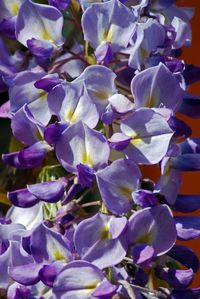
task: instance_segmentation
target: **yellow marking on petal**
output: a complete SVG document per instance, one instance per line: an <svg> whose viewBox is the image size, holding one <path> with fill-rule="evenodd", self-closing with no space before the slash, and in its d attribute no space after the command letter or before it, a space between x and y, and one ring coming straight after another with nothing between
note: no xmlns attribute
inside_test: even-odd
<svg viewBox="0 0 200 299"><path fill-rule="evenodd" d="M102 240L106 240L112 237L111 236L109 229L109 225L107 225L109 224L105 225L102 229L100 236L101 241Z"/></svg>
<svg viewBox="0 0 200 299"><path fill-rule="evenodd" d="M156 107L156 100L155 96L151 95L147 100L144 106L150 108Z"/></svg>
<svg viewBox="0 0 200 299"><path fill-rule="evenodd" d="M53 251L53 255L52 253L54 259L57 260L65 262L67 261L66 258L59 249L57 249Z"/></svg>
<svg viewBox="0 0 200 299"><path fill-rule="evenodd" d="M166 166L166 167L163 178L163 181L164 185L167 185L170 179L171 174L172 170L169 164Z"/></svg>
<svg viewBox="0 0 200 299"><path fill-rule="evenodd" d="M132 138L130 142L132 145L136 145L141 142L142 142L142 139L138 136L140 135L134 135L130 137L132 137Z"/></svg>
<svg viewBox="0 0 200 299"><path fill-rule="evenodd" d="M76 112L75 111L70 121L71 124L74 124L76 122L77 118Z"/></svg>
<svg viewBox="0 0 200 299"><path fill-rule="evenodd" d="M46 100L47 100L47 94L48 96L47 92L44 91L42 92L38 95L38 99L43 100L41 101Z"/></svg>
<svg viewBox="0 0 200 299"><path fill-rule="evenodd" d="M88 293L92 293L95 288L96 290L97 285L98 287L99 281L100 280L96 280L92 282L92 283L84 285L84 291Z"/></svg>
<svg viewBox="0 0 200 299"><path fill-rule="evenodd" d="M106 42L111 43L113 35L113 32L114 26L112 23L108 30L105 30L103 33L102 37L102 41Z"/></svg>
<svg viewBox="0 0 200 299"><path fill-rule="evenodd" d="M45 40L46 40L53 43L53 38L48 30L46 28L42 30L42 39Z"/></svg>
<svg viewBox="0 0 200 299"><path fill-rule="evenodd" d="M91 157L89 153L84 152L82 155L82 163L85 164L90 165L88 166L93 166L93 162Z"/></svg>
<svg viewBox="0 0 200 299"><path fill-rule="evenodd" d="M36 294L40 299L40 297L44 298L42 297L46 298L50 298L50 296L52 292L52 290L48 287L44 285L42 288L37 288Z"/></svg>
<svg viewBox="0 0 200 299"><path fill-rule="evenodd" d="M17 3L13 3L15 4L12 4L11 8L11 12L13 16L14 16L18 15L19 9L19 5Z"/></svg>
<svg viewBox="0 0 200 299"><path fill-rule="evenodd" d="M146 59L149 55L147 51L145 51L147 50L141 47L140 52L141 50L141 53L142 59Z"/></svg>
<svg viewBox="0 0 200 299"><path fill-rule="evenodd" d="M139 238L138 238L136 242L139 243L147 244L151 244L151 243L153 240L153 235L149 233L147 233L145 234Z"/></svg>
<svg viewBox="0 0 200 299"><path fill-rule="evenodd" d="M65 115L65 117L64 117L66 121L67 121L71 124L74 124L76 122L77 116L75 111L73 110L69 110Z"/></svg>
<svg viewBox="0 0 200 299"><path fill-rule="evenodd" d="M110 95L109 94L107 91L103 90L99 90L97 91L93 91L94 94L97 99L103 101L108 99Z"/></svg>
<svg viewBox="0 0 200 299"><path fill-rule="evenodd" d="M120 186L119 189L120 193L124 196L131 200L132 200L132 195L133 189L127 186Z"/></svg>
<svg viewBox="0 0 200 299"><path fill-rule="evenodd" d="M38 140L43 141L44 139L40 131L41 130L36 129L35 131L35 135Z"/></svg>

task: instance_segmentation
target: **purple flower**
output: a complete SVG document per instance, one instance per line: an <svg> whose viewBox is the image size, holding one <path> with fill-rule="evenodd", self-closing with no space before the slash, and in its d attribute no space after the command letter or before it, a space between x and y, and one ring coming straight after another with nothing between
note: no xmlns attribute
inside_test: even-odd
<svg viewBox="0 0 200 299"><path fill-rule="evenodd" d="M178 289L188 287L191 283L193 279L194 275L194 273L192 270L192 269L183 270L179 270L167 268L158 268L157 270L156 268L156 273L159 278L165 280L170 286Z"/></svg>
<svg viewBox="0 0 200 299"><path fill-rule="evenodd" d="M51 151L53 149L44 141L39 141L30 146L24 148L17 152L15 152L7 154L3 154L2 157L3 161L9 165L14 167L23 169L27 169L40 166L42 163L47 153Z"/></svg>
<svg viewBox="0 0 200 299"><path fill-rule="evenodd" d="M150 207L136 212L130 217L128 227L128 242L134 246L137 246L137 244L144 244L153 248L152 256L158 256L162 255L171 249L174 244L175 244L177 235L176 230L175 223L171 212L167 205L159 205L161 206ZM149 257L149 251L147 251L146 256L148 261ZM141 247L141 255L145 247Z"/></svg>
<svg viewBox="0 0 200 299"><path fill-rule="evenodd" d="M136 108L144 107L157 108L161 108L165 107L171 109L175 112L179 108L182 100L183 95L183 91L177 79L164 64L160 63L158 66L152 67L145 70L137 74L133 79L131 83L131 88L132 92L135 102Z"/></svg>
<svg viewBox="0 0 200 299"><path fill-rule="evenodd" d="M81 258L81 259L86 260L91 262L97 266L102 269L108 267L113 266L119 263L126 255L127 249L127 245L125 237L125 231L127 223L126 217L117 218L117 217L105 215L100 213L88 219L83 220L77 227L75 231L74 238L75 247Z"/></svg>
<svg viewBox="0 0 200 299"><path fill-rule="evenodd" d="M29 0L25 0L21 6L19 12L16 23L16 39L26 47L27 45L27 41L33 38L40 41L46 41L53 45L53 46L58 47L63 44L62 32L63 20L62 14L55 7L41 4L35 3Z"/></svg>
<svg viewBox="0 0 200 299"><path fill-rule="evenodd" d="M75 261L68 264L61 272L57 277L54 284L53 288L53 292L56 299L61 298L64 296L67 298L82 299L90 299L97 298L108 299L112 297L116 293L117 287L109 282L105 277L105 276L101 270L92 264L88 262L84 261Z"/></svg>
<svg viewBox="0 0 200 299"><path fill-rule="evenodd" d="M105 108L109 103L109 98L114 95L117 91L115 86L115 82L116 74L109 69L109 68L102 66L93 65L88 67L82 72L82 73L74 82L84 81L85 86L88 92L89 96L96 105L100 115L104 112Z"/></svg>
<svg viewBox="0 0 200 299"><path fill-rule="evenodd" d="M156 53L158 48L163 48L166 34L164 27L160 25L158 21L150 18L144 23L137 23L136 31L134 35L135 42L132 42L133 46L130 49L129 66L136 69L141 70L142 66L146 64L150 55Z"/></svg>
<svg viewBox="0 0 200 299"><path fill-rule="evenodd" d="M139 169L136 164L132 161L127 159L120 159L115 161L110 165L96 173L97 182L102 199L109 211L115 214L119 215L127 212L133 207L134 203L132 196L132 192L138 189L139 183L139 179L141 178L141 174Z"/></svg>
<svg viewBox="0 0 200 299"><path fill-rule="evenodd" d="M32 115L36 120L44 125L47 125L51 117L51 115L48 107L47 98L48 93L35 87L35 82L43 78L47 74L40 69L38 70L35 69L34 71L25 71L21 72L14 77L9 80L9 95L11 112L14 114L15 113L26 104Z"/></svg>
<svg viewBox="0 0 200 299"><path fill-rule="evenodd" d="M109 43L111 48L114 53L122 49L126 48L134 31L136 18L134 14L124 5L120 1L116 0L112 0L102 3L94 4L85 11L82 18L82 23L84 38L86 41L90 42L91 46L96 49L101 43L105 42Z"/></svg>
<svg viewBox="0 0 200 299"><path fill-rule="evenodd" d="M90 167L96 171L105 167L108 163L108 159L110 152L108 144L106 138L99 132L89 128L87 125L80 121L75 124L64 130L55 146L56 154L63 167L70 172L77 172L77 165L81 164L86 165Z"/></svg>
<svg viewBox="0 0 200 299"><path fill-rule="evenodd" d="M12 278L19 283L26 285L33 285L41 280L48 286L52 286L55 279L57 275L61 270L64 266L64 264L72 260L72 255L67 245L65 238L59 233L52 230L42 223L30 231L23 239L22 244L25 250L29 253L33 260L30 263L24 262L19 265L14 266L9 268L9 273Z"/></svg>
<svg viewBox="0 0 200 299"><path fill-rule="evenodd" d="M60 180L54 181L39 183L31 185L27 185L27 188L22 189L11 192L8 193L8 197L9 199L15 206L25 208L31 207L38 203L41 200L46 202L55 203L59 201L63 197L65 190L66 185L67 183L65 179L61 178Z"/></svg>
<svg viewBox="0 0 200 299"><path fill-rule="evenodd" d="M120 127L122 132L121 136L117 133L112 136L109 140L111 144L111 148L114 142L114 147L117 142L121 143L120 139L123 140L129 137L129 142L128 146L121 150L127 155L128 158L133 160L138 163L147 164L154 164L159 162L163 158L167 151L171 137L172 137L173 133L166 121L160 114L156 113L151 109L147 108L142 108L135 111L135 112L122 121Z"/></svg>
<svg viewBox="0 0 200 299"><path fill-rule="evenodd" d="M96 126L99 119L99 115L95 105L92 101L88 95L87 90L83 82L80 81L75 83L64 83L57 86L51 90L48 96L48 103L51 113L57 116L60 121L66 122L70 125L74 124L81 120L90 127L93 128Z"/></svg>

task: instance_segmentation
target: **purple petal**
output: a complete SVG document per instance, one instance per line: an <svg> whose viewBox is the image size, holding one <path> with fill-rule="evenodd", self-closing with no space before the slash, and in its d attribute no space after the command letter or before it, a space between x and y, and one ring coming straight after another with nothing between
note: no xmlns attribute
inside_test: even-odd
<svg viewBox="0 0 200 299"><path fill-rule="evenodd" d="M91 128L94 128L97 124L99 116L97 109L95 105L90 98L86 89L85 85L82 80L78 82L67 83L66 82L57 86L51 90L48 96L48 104L52 114L57 115L58 119L71 125L81 120Z"/></svg>
<svg viewBox="0 0 200 299"><path fill-rule="evenodd" d="M126 119L122 121L120 126L122 133L132 138L128 146L124 151L128 158L133 160L138 163L147 164L155 164L159 162L163 158L167 152L170 140L172 138L173 132L170 128L165 119L160 114L156 113L150 108L141 108L136 110L133 114L129 115Z"/></svg>
<svg viewBox="0 0 200 299"><path fill-rule="evenodd" d="M157 269L156 273L159 277L160 278L166 281L171 287L178 288L184 288L188 286L189 286L192 281L194 276L194 271L193 273L192 269L183 270L179 270L166 268L163 268L158 270Z"/></svg>
<svg viewBox="0 0 200 299"><path fill-rule="evenodd" d="M176 245L167 253L167 255L176 260L186 267L189 268L190 268L195 272L197 272L199 270L199 266L200 267L198 258L193 250L184 246Z"/></svg>
<svg viewBox="0 0 200 299"><path fill-rule="evenodd" d="M162 10L166 9L172 5L175 1L176 0L154 0L152 4L151 4L153 9L158 10Z"/></svg>
<svg viewBox="0 0 200 299"><path fill-rule="evenodd" d="M27 185L27 190L32 194L39 199L44 201L47 202L53 203L57 202L62 199L63 196L65 191L65 188L67 184L67 182L65 178L61 178L60 180L54 181L39 183L31 185Z"/></svg>
<svg viewBox="0 0 200 299"><path fill-rule="evenodd" d="M136 75L133 79L131 83L131 88L134 99L135 97L135 102L136 108L145 107L165 107L176 111L179 107L183 96L183 92L177 79L164 64L160 63L158 66L152 67L145 70Z"/></svg>
<svg viewBox="0 0 200 299"><path fill-rule="evenodd" d="M9 246L6 251L2 254L0 256L1 273L0 288L3 289L7 289L8 287L12 282L12 280L8 272L9 271L9 267L16 266L29 263L32 263L33 261L32 257L31 257L27 255L23 255L21 251L22 251L20 247L20 242L21 236L20 239L15 241L11 241L9 242Z"/></svg>
<svg viewBox="0 0 200 299"><path fill-rule="evenodd" d="M22 208L26 208L31 207L38 203L39 201L39 199L32 194L25 188L26 189L21 189L11 192L8 193L8 198L14 206L20 207Z"/></svg>
<svg viewBox="0 0 200 299"><path fill-rule="evenodd" d="M0 106L0 118L11 118L10 111L10 101L5 102L3 105Z"/></svg>
<svg viewBox="0 0 200 299"><path fill-rule="evenodd" d="M79 260L81 261L74 261L69 263L58 275L54 283L53 290L53 294L56 295L56 298L60 298L64 296L70 298L78 299L79 298L84 299L88 299L88 296L95 290L97 286L104 278L103 272L94 265L88 262Z"/></svg>
<svg viewBox="0 0 200 299"><path fill-rule="evenodd" d="M44 66L48 65L48 64L50 61L51 55L54 49L52 44L48 42L35 39L36 38L32 38L27 40L27 45L29 50L35 57L39 65Z"/></svg>
<svg viewBox="0 0 200 299"><path fill-rule="evenodd" d="M44 134L44 138L50 145L54 144L58 141L60 137L62 132L68 127L68 125L67 123L57 122L53 124L51 124L45 129Z"/></svg>
<svg viewBox="0 0 200 299"><path fill-rule="evenodd" d="M127 245L125 239L125 231L124 231L126 223L124 223L124 219L118 218L113 222L113 226L116 226L111 228L111 231L115 237L117 229L121 233L119 237L115 239L113 239L109 229L110 223L114 217L101 214L97 214L89 219L84 219L78 226L75 231L74 237L74 241L76 249L82 259L89 261L96 265L100 268L104 268L118 264L126 255Z"/></svg>
<svg viewBox="0 0 200 299"><path fill-rule="evenodd" d="M172 208L177 211L179 212L186 213L190 213L195 211L199 209L200 209L200 195L178 195L174 204Z"/></svg>
<svg viewBox="0 0 200 299"><path fill-rule="evenodd" d="M63 199L62 204L63 205L64 205L68 202L76 195L81 191L83 190L83 187L79 184L73 184L68 190L66 197Z"/></svg>
<svg viewBox="0 0 200 299"><path fill-rule="evenodd" d="M30 296L30 289L17 283L14 283L10 285L7 292L7 297L10 299L19 299L23 298L23 299L29 296Z"/></svg>
<svg viewBox="0 0 200 299"><path fill-rule="evenodd" d="M99 189L102 198L107 208L113 213L120 215L130 210L134 203L132 197L132 192L138 188L139 182L141 175L140 171L136 164L132 161L127 159L118 159L108 166L102 170L97 172L96 176Z"/></svg>
<svg viewBox="0 0 200 299"><path fill-rule="evenodd" d="M77 177L78 178L78 182L83 188L86 187L90 187L92 184L95 178L95 176L94 172L92 168L86 165L80 164L78 164L77 167L78 174Z"/></svg>
<svg viewBox="0 0 200 299"><path fill-rule="evenodd" d="M113 110L118 113L124 115L126 113L133 111L134 105L128 98L121 94L115 94L109 98L109 103L110 101Z"/></svg>
<svg viewBox="0 0 200 299"><path fill-rule="evenodd" d="M112 237L112 239L116 239L120 237L125 231L127 227L128 221L127 223L127 218L125 217L117 218L113 217L110 222L109 227L109 231Z"/></svg>
<svg viewBox="0 0 200 299"><path fill-rule="evenodd" d="M41 141L34 144L33 145L21 150L19 153L18 158L21 166L25 168L31 168L35 167L40 166L47 153L51 150L51 147L45 142Z"/></svg>
<svg viewBox="0 0 200 299"><path fill-rule="evenodd" d="M57 73L53 74L49 74L40 79L35 82L34 86L38 89L42 89L47 92L48 92L52 89L57 85L60 84L61 81Z"/></svg>
<svg viewBox="0 0 200 299"><path fill-rule="evenodd" d="M123 151L129 144L131 140L131 137L129 137L125 135L122 133L115 133L112 137L108 139L111 148L118 151Z"/></svg>
<svg viewBox="0 0 200 299"><path fill-rule="evenodd" d="M59 274L63 267L63 263L59 262L56 261L48 265L44 265L39 272L39 277L42 282L46 285L50 287L53 287L54 282L58 274Z"/></svg>
<svg viewBox="0 0 200 299"><path fill-rule="evenodd" d="M97 48L101 42L108 42L113 52L115 52L127 47L130 39L134 31L136 18L134 14L124 5L120 1L112 0L113 1L105 2L101 3L101 5L95 3L84 12L82 19L82 24L84 36L85 40L90 42L90 43L93 48ZM120 35L120 39L118 38Z"/></svg>
<svg viewBox="0 0 200 299"><path fill-rule="evenodd" d="M198 216L176 216L178 217L174 217L174 219L176 223L177 235L180 240L191 240L200 237L200 217Z"/></svg>
<svg viewBox="0 0 200 299"><path fill-rule="evenodd" d="M129 66L135 69L140 70L147 64L148 59L152 52L156 52L158 48L163 48L164 46L165 41L166 37L166 33L165 29L158 21L158 20L151 18L146 18L148 19L143 21L145 22L138 22L136 28L136 30L134 34L134 40L133 45L131 48L129 59L129 63L128 61Z"/></svg>
<svg viewBox="0 0 200 299"><path fill-rule="evenodd" d="M16 36L17 40L25 46L27 45L27 41L33 38L39 40L43 41L47 41L54 44L58 46L62 45L63 41L62 37L63 17L59 10L52 6L35 3L31 1L25 0L21 6L17 17L16 26Z"/></svg>
<svg viewBox="0 0 200 299"><path fill-rule="evenodd" d="M188 137L192 134L192 130L184 121L180 120L174 116L171 116L169 120L168 119L168 123L170 127L175 133L173 136L175 138L184 138Z"/></svg>
<svg viewBox="0 0 200 299"><path fill-rule="evenodd" d="M105 108L109 103L108 98L117 92L114 81L116 77L116 74L108 68L104 66L96 65L91 65L86 68L82 73L75 81L75 82L79 82L84 80L84 83L87 90L89 96L95 104L97 108L100 115L104 112Z"/></svg>
<svg viewBox="0 0 200 299"><path fill-rule="evenodd" d="M171 295L171 299L199 299L200 291L200 287L196 288L190 289L177 290L179 289L176 290L176 289L172 291Z"/></svg>
<svg viewBox="0 0 200 299"><path fill-rule="evenodd" d="M133 199L133 200L135 203L143 208L149 207L157 205L158 201L157 197L154 195L152 191L146 190L139 190L132 193Z"/></svg>
<svg viewBox="0 0 200 299"><path fill-rule="evenodd" d="M106 279L104 280L100 283L92 294L93 297L96 297L100 299L106 299L113 298L111 297L115 294L118 287L118 286L112 284L107 280Z"/></svg>
<svg viewBox="0 0 200 299"><path fill-rule="evenodd" d="M13 134L16 138L18 140L23 143L27 145L31 145L37 142L39 138L41 135L39 131L40 124L34 118L26 105L25 105L20 109L18 110L12 118L11 125L12 130ZM23 129L26 127L26 130Z"/></svg>
<svg viewBox="0 0 200 299"><path fill-rule="evenodd" d="M154 256L154 251L153 247L145 244L138 244L134 246L132 252L133 259L135 263L142 267L148 267L152 260Z"/></svg>
<svg viewBox="0 0 200 299"><path fill-rule="evenodd" d="M181 152L182 154L193 153L200 153L200 138L194 138L190 137L192 138L187 138L187 140L186 140L180 144Z"/></svg>
<svg viewBox="0 0 200 299"><path fill-rule="evenodd" d="M0 26L0 32L4 35L11 39L15 40L16 39L15 32L16 17L12 17L8 19L3 19L5 20L1 21Z"/></svg>
<svg viewBox="0 0 200 299"><path fill-rule="evenodd" d="M11 278L12 278L19 283L27 286L36 284L40 280L39 276L39 272L42 266L42 264L25 264L27 265L22 265L14 267L9 267L9 274Z"/></svg>
<svg viewBox="0 0 200 299"><path fill-rule="evenodd" d="M170 165L169 164L166 168L165 172L161 175L159 180L156 185L155 190L158 190L159 193L165 196L165 197L167 201L170 205L173 205L176 200L177 196L181 186L182 180L181 172L177 170L170 167Z"/></svg>
<svg viewBox="0 0 200 299"><path fill-rule="evenodd" d="M14 223L20 223L25 226L28 230L32 229L37 223L42 222L43 218L42 203L39 203L34 206L35 207L25 208L26 209L13 206L10 208L6 214L6 217L9 219Z"/></svg>
<svg viewBox="0 0 200 299"><path fill-rule="evenodd" d="M19 152L12 152L14 153L4 154L2 156L2 160L7 164L13 167L19 168L23 168L23 167L19 161L18 156L19 156Z"/></svg>
<svg viewBox="0 0 200 299"><path fill-rule="evenodd" d="M101 44L97 47L97 48L95 52L95 56L98 64L102 64L107 65L111 62L113 55L112 50L109 44L110 43L105 42Z"/></svg>
<svg viewBox="0 0 200 299"><path fill-rule="evenodd" d="M9 96L11 108L11 112L15 113L16 112L25 104L29 103L37 99L41 96L41 90L36 89L34 86L35 81L39 80L40 79L45 76L45 72L40 69L39 70L29 71L23 71L12 77L9 83Z"/></svg>
<svg viewBox="0 0 200 299"><path fill-rule="evenodd" d="M168 206L164 205L154 207L150 208L146 208L142 210L136 212L131 216L129 220L128 237L129 243L133 244L142 243L152 246L155 252L155 255L161 255L170 250L176 241L176 235L177 237L176 229L173 217L171 212ZM162 222L159 220L162 219ZM166 238L165 236L169 236Z"/></svg>
<svg viewBox="0 0 200 299"><path fill-rule="evenodd" d="M66 9L68 6L70 2L70 0L48 0L49 5L51 5L57 8L62 11Z"/></svg>
<svg viewBox="0 0 200 299"><path fill-rule="evenodd" d="M172 165L170 166L180 171L196 171L200 170L200 154L184 154L175 158L171 158L170 164Z"/></svg>
<svg viewBox="0 0 200 299"><path fill-rule="evenodd" d="M87 125L80 121L66 129L62 134L55 147L57 157L64 168L70 172L77 172L76 168L79 163L87 165L95 170L100 169L106 166L108 162L108 158L110 153L109 147L106 139L100 132L90 129Z"/></svg>
<svg viewBox="0 0 200 299"><path fill-rule="evenodd" d="M31 254L36 262L40 263L44 261L45 259L48 263L50 262L59 261L65 263L70 262L68 261L72 260L72 255L65 241L65 238L60 233L56 232L49 228L43 223L41 223L36 227L32 230L30 238L29 237L30 243L30 250Z"/></svg>

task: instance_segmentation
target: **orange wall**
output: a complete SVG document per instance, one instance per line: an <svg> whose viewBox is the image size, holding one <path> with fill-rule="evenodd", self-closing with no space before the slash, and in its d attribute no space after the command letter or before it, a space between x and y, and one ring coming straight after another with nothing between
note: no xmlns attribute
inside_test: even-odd
<svg viewBox="0 0 200 299"><path fill-rule="evenodd" d="M182 1L183 5L192 6L196 8L195 15L191 22L193 35L192 40L192 44L190 48L184 48L182 57L185 61L185 62L194 64L200 66L200 0L188 0L186 1ZM183 175L182 194L200 194L200 171L196 172L192 172L184 173ZM200 119L196 120L191 119L185 116L184 119L192 128L193 133L192 134L193 136L200 137ZM200 239L199 239L188 242L179 242L184 245L186 244L195 250L200 259ZM200 81L190 86L190 92L200 96ZM200 274L199 272L192 286L200 286ZM200 212L199 210L192 215L200 216Z"/></svg>

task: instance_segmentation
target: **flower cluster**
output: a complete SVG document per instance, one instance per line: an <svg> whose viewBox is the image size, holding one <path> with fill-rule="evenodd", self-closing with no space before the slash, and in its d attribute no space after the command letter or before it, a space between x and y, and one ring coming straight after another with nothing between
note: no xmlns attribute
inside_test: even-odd
<svg viewBox="0 0 200 299"><path fill-rule="evenodd" d="M200 69L179 59L181 46L190 46L191 38L190 20L193 14L193 8L176 6L175 0L132 0L128 1L110 0L51 0L47 1L15 0L0 0L0 92L8 92L9 100L0 107L0 116L10 118L13 137L11 151L2 155L6 170L15 179L3 190L8 192L8 202L12 205L4 216L0 217L0 295L10 299L153 299L160 298L183 299L197 299L200 295L200 288L189 287L199 267L199 260L193 251L186 246L176 244L177 239L186 241L200 237L200 217L186 214L200 208L200 195L180 195L181 172L200 170L200 139L191 137L191 128L179 118L180 113L195 118L200 118L200 98L188 93L188 86L200 78ZM155 165L160 165L160 178L155 182L143 176L140 165ZM175 211L181 212L183 216L174 216Z"/></svg>

